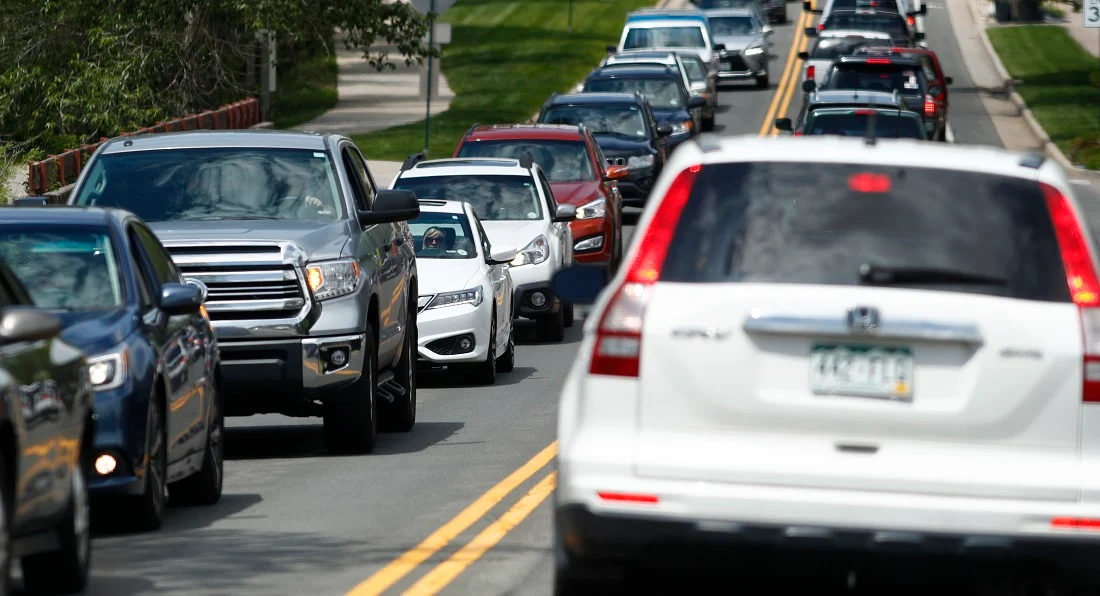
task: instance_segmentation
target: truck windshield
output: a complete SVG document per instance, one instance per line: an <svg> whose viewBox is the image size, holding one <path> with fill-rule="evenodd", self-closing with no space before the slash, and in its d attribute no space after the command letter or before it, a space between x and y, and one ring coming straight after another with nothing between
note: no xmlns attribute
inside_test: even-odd
<svg viewBox="0 0 1100 596"><path fill-rule="evenodd" d="M0 258L7 262L24 286L37 307L48 309L79 310L110 310L122 305L122 294L118 265L113 244L105 231L75 227L5 225L0 228Z"/></svg>
<svg viewBox="0 0 1100 596"><path fill-rule="evenodd" d="M470 202L482 221L515 220L538 220L543 218L541 203L534 181L530 176L499 175L452 175L446 176L402 177L396 181L394 189L413 191L419 199L463 201Z"/></svg>
<svg viewBox="0 0 1100 596"><path fill-rule="evenodd" d="M100 156L95 160L74 201L76 205L124 208L149 221L245 219L313 220L330 221L343 217L344 213L331 160L324 151L257 148L217 148L213 149L183 149L131 152Z"/></svg>

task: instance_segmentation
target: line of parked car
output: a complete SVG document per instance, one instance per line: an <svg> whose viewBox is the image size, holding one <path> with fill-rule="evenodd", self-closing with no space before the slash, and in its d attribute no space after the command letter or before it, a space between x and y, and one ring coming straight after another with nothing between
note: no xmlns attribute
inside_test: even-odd
<svg viewBox="0 0 1100 596"><path fill-rule="evenodd" d="M915 9L911 0L827 0L822 9L814 9L811 1L804 2L804 10L822 14L818 24L805 30L807 36L814 39L813 48L797 55L804 61L802 89L806 94L802 109L795 119L777 118L774 127L797 136L810 135L864 136L870 126L875 126L875 136L940 141L948 141L948 88L953 79L944 74L936 53L926 47L924 32L918 30L916 18L927 12L927 3Z"/></svg>

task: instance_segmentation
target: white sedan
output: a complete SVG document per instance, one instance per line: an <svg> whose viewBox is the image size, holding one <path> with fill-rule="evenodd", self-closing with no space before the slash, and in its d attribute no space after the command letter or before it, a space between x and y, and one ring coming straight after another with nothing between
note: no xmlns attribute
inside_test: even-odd
<svg viewBox="0 0 1100 596"><path fill-rule="evenodd" d="M467 370L480 384L494 384L497 372L509 372L514 368L513 285L507 265L519 252L513 247L492 247L471 206L464 202L422 200L420 217L408 223L414 238L419 278L418 313L418 359L421 366L445 366L452 370Z"/></svg>

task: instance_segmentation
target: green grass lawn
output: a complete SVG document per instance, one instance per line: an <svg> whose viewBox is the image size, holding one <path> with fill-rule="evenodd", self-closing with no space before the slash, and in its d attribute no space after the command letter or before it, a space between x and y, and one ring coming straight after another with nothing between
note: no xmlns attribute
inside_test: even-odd
<svg viewBox="0 0 1100 596"><path fill-rule="evenodd" d="M509 123L522 122L533 116L553 91L567 91L587 74L606 53L606 46L617 43L628 11L655 4L656 0L574 0L574 32L568 33L568 0L460 0L439 18L452 25L452 43L443 47L443 72L455 96L448 111L431 119L430 157L448 157L471 123ZM354 140L368 159L401 160L424 149L424 126L421 122L354 136Z"/></svg>
<svg viewBox="0 0 1100 596"><path fill-rule="evenodd" d="M284 66L277 74L277 89L272 100L272 108L268 118L274 122L276 128L289 128L311 120L334 107L337 102L337 66L335 56L331 51L327 54L322 51L319 55L309 57Z"/></svg>
<svg viewBox="0 0 1100 596"><path fill-rule="evenodd" d="M1069 151L1072 140L1100 132L1100 88L1090 81L1090 74L1096 82L1097 60L1089 54L1059 26L1048 25L993 28L988 31L991 41L1011 75L1022 82L1016 88L1052 140L1074 161L1091 169L1100 169L1100 147L1093 147L1070 155Z"/></svg>

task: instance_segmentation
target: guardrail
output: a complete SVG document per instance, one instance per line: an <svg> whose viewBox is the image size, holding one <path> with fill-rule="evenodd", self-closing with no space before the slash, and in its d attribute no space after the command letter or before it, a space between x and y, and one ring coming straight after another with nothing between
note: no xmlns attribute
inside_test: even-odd
<svg viewBox="0 0 1100 596"><path fill-rule="evenodd" d="M258 98L251 98L222 106L217 109L174 119L132 132L122 133L118 136L125 136L206 129L213 130L243 129L252 127L261 123L263 116ZM97 143L84 145L30 164L27 185L31 195L44 195L55 188L65 186L74 182L89 157L108 139L104 137Z"/></svg>

